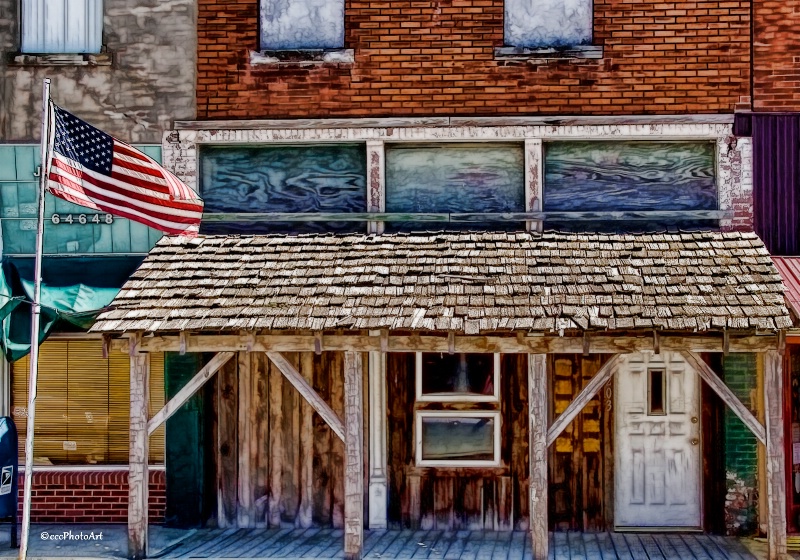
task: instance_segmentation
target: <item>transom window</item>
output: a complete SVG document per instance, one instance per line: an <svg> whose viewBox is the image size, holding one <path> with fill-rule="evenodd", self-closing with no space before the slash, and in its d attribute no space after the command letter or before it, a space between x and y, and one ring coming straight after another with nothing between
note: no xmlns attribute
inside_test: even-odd
<svg viewBox="0 0 800 560"><path fill-rule="evenodd" d="M499 466L500 462L501 420L499 408L500 398L500 354L456 354L416 353L415 451L417 465L427 467Z"/></svg>

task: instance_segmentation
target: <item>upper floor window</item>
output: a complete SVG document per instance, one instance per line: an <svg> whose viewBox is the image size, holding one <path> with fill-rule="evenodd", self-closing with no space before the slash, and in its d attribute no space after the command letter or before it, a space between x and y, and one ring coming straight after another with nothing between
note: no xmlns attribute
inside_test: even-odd
<svg viewBox="0 0 800 560"><path fill-rule="evenodd" d="M344 47L344 0L261 0L261 48L267 50L337 49Z"/></svg>
<svg viewBox="0 0 800 560"><path fill-rule="evenodd" d="M566 47L592 44L592 0L505 0L504 5L504 41L506 45L516 47Z"/></svg>
<svg viewBox="0 0 800 560"><path fill-rule="evenodd" d="M102 0L21 0L22 32L21 51L25 53L58 54L97 53L101 52L103 12Z"/></svg>

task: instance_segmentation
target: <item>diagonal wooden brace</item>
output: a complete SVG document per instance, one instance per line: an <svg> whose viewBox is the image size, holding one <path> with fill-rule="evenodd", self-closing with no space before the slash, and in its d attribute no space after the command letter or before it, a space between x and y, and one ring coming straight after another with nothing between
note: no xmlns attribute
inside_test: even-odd
<svg viewBox="0 0 800 560"><path fill-rule="evenodd" d="M342 420L336 413L316 392L313 388L300 374L295 367L278 352L266 352L268 357L308 403L323 419L329 426L337 437L344 442L344 424Z"/></svg>
<svg viewBox="0 0 800 560"><path fill-rule="evenodd" d="M741 420L762 444L766 445L766 432L764 427L719 377L696 353L682 350L681 355L687 362L708 385Z"/></svg>

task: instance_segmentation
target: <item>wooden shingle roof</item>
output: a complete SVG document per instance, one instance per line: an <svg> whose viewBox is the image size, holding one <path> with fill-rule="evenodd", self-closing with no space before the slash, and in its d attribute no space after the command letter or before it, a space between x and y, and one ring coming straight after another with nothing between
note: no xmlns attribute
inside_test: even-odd
<svg viewBox="0 0 800 560"><path fill-rule="evenodd" d="M781 279L760 239L754 233L671 233L639 235L475 232L414 234L209 237L162 239L125 285L109 309L101 314L91 331L113 333L132 331L200 331L374 329L440 331L468 334L510 331L612 330L655 329L697 331L724 329L781 329L791 326Z"/></svg>

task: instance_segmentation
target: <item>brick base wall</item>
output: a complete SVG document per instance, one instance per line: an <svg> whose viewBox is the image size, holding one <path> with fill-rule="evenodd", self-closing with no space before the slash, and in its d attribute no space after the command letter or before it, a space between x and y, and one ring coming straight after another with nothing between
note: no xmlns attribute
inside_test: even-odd
<svg viewBox="0 0 800 560"><path fill-rule="evenodd" d="M128 471L41 471L37 473L34 469L31 509L31 522L36 523L126 523L128 515ZM164 521L166 498L166 476L163 470L149 472L149 522L158 524ZM24 475L19 474L19 511L21 516L24 487Z"/></svg>
<svg viewBox="0 0 800 560"><path fill-rule="evenodd" d="M747 535L757 532L758 514L757 510L758 492L757 439L734 413L726 406L725 413L725 462L727 485L727 491L725 503L725 524L727 535ZM724 361L724 379L726 384L741 401L746 404L751 402L751 392L756 389L757 366L755 354L729 354Z"/></svg>

